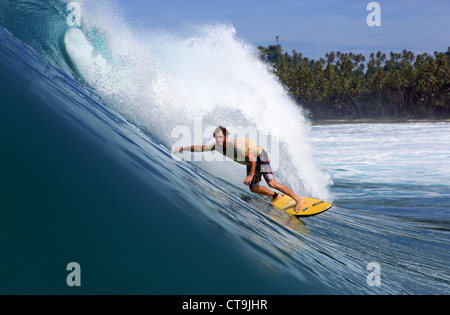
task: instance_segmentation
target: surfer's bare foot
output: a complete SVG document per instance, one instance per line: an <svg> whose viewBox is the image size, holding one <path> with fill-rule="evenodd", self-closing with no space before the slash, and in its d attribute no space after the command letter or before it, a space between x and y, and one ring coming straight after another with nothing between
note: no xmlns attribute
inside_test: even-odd
<svg viewBox="0 0 450 315"><path fill-rule="evenodd" d="M304 204L306 202L304 198L299 197L296 199L295 200L297 203L295 208L295 212L299 212L302 208L302 207Z"/></svg>

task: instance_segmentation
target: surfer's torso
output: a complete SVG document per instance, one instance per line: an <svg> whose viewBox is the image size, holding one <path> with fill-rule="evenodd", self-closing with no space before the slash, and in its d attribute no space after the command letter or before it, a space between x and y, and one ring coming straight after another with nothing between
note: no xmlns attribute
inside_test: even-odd
<svg viewBox="0 0 450 315"><path fill-rule="evenodd" d="M245 165L250 165L250 158L254 157L255 162L260 153L264 150L255 143L255 142L247 138L239 138L237 139L227 139L224 146L217 146L215 141L207 145L207 146L211 151L214 150L218 152L240 164Z"/></svg>

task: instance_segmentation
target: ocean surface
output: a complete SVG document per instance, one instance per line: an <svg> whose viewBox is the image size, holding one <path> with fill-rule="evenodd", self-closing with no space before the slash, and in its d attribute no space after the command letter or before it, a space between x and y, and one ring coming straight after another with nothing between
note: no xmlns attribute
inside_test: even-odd
<svg viewBox="0 0 450 315"><path fill-rule="evenodd" d="M79 1L81 20L74 25L67 20L73 12L67 8L68 0L0 0L0 146L1 197L0 202L0 294L450 294L450 123L352 124L312 126L305 111L293 102L268 68L258 60L253 47L240 40L231 25L188 26L181 34L172 34L124 20L117 8L106 1ZM335 207L321 215L300 220L273 208L266 199L252 194L242 183L246 167L219 158L215 155L171 154L176 146L206 143L212 140L211 129L218 125L228 126L236 134L243 130L268 149L277 178L299 194L331 201ZM81 287L67 286L68 265L76 261L81 267Z"/></svg>

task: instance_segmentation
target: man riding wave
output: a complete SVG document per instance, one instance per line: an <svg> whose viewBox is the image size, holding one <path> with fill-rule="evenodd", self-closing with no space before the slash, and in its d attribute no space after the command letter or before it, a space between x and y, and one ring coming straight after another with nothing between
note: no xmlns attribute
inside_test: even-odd
<svg viewBox="0 0 450 315"><path fill-rule="evenodd" d="M266 151L251 140L247 138L235 139L228 139L229 134L225 127L220 126L214 132L214 141L206 145L197 145L185 147L181 147L175 150L174 153L184 151L199 152L216 151L233 160L243 165L247 165L247 176L244 180L244 184L249 187L252 193L256 193L264 196L271 197L273 202L281 198L279 194L259 184L261 181L261 176L263 176L269 187L277 190L293 198L297 202L295 211L299 211L305 201L302 197L298 196L290 189L279 182L275 181L273 171L269 161L269 157Z"/></svg>

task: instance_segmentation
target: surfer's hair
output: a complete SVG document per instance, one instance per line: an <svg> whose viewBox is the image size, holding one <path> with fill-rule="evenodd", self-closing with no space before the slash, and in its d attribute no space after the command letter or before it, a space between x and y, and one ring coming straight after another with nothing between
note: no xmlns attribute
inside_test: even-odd
<svg viewBox="0 0 450 315"><path fill-rule="evenodd" d="M226 128L221 126L217 127L213 134L214 139L216 135L216 133L222 132L225 136L226 137L228 137L229 134Z"/></svg>

